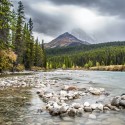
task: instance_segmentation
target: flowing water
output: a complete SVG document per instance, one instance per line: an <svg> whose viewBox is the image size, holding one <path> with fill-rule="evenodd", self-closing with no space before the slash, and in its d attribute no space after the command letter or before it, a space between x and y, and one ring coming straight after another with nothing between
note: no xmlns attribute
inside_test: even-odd
<svg viewBox="0 0 125 125"><path fill-rule="evenodd" d="M95 119L90 119L89 116L90 113L85 113L84 112L83 117L74 117L76 118L68 117L50 116L46 111L42 112L38 111L45 105L44 103L38 96L36 93L36 88L21 88L15 89L11 88L4 90L0 90L0 125L125 125L125 110L117 112L118 111L112 111L105 113L96 113L97 118ZM58 71L48 72L43 72L39 73L40 79L44 79L44 75L47 79L52 79L56 80L61 83L66 84L73 84L79 86L84 86L103 87L107 90L106 91L111 93L110 96L111 97L125 93L125 72L112 72L94 71L70 70L56 70ZM93 101L94 100L88 99L89 101Z"/></svg>

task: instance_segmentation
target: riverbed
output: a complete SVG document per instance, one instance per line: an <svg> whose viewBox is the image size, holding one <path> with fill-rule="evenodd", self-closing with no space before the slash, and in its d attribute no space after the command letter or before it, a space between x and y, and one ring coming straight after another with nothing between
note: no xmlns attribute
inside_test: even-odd
<svg viewBox="0 0 125 125"><path fill-rule="evenodd" d="M53 125L125 125L125 121L124 117L125 115L125 110L117 111L112 111L97 113L99 112L97 112L93 114L97 117L95 118L89 117L90 113L85 112L81 117L76 116L74 117L69 117L51 116L46 110L42 110L44 109L46 104L43 101L36 93L40 87L35 84L33 86L17 87L10 87L0 90L0 125ZM49 82L57 81L55 82L59 85L65 84L63 85L71 85L83 87L90 87L105 88L106 92L111 94L106 98L107 100L105 101L108 101L113 97L125 93L125 72L116 72L96 71L92 71L70 70L55 70L57 71L49 72L40 72L37 76L37 80L39 80L44 82L47 80L51 81ZM82 103L86 101L94 103L96 101L104 101L104 100L103 96L97 96L93 98L89 97L87 97L83 98L74 100L74 101ZM17 77L21 77L23 76L19 76Z"/></svg>

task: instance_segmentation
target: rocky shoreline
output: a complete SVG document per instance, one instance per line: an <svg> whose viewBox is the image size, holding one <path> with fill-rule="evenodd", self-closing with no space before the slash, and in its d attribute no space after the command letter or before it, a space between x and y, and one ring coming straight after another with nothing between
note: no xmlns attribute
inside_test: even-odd
<svg viewBox="0 0 125 125"><path fill-rule="evenodd" d="M0 78L0 90L6 89L12 87L14 88L19 87L35 87L35 86L38 82L37 78L38 80L38 76L36 75L21 75L23 76L18 76L8 77L4 77Z"/></svg>
<svg viewBox="0 0 125 125"><path fill-rule="evenodd" d="M125 109L125 94L123 94L120 96L114 97L110 97L110 93L106 92L107 91L103 88L96 88L90 85L91 86L85 87L76 86L69 84L71 85L68 85L57 80L51 79L47 79L46 76L41 77L39 74L35 74L35 75L24 76L20 76L8 77L0 78L0 90L4 90L6 88L14 87L12 88L21 87L19 88L24 87L22 88L28 87L32 87L36 89L36 93L42 100L45 104L45 106L43 106L41 105L42 108L38 111L43 112L43 111L51 113L50 114L50 115L55 116L65 117L66 116L73 117L77 116L81 116L86 113L89 113L89 117L92 119L96 119L96 117L95 113L103 113L113 111L117 111L115 112L121 111ZM97 99L93 102L86 101L87 96L88 98L89 96L90 100ZM100 98L98 97L103 97L103 101L100 101L96 98Z"/></svg>
<svg viewBox="0 0 125 125"><path fill-rule="evenodd" d="M46 110L53 116L70 116L72 117L77 116L81 116L84 114L82 113L88 112L90 113L90 117L95 119L97 117L92 113L101 112L99 113L104 113L108 111L119 111L125 108L125 95L123 95L109 99L112 100L107 103L103 103L96 101L96 103L90 103L86 101L85 101L82 103L72 102L73 100L83 98L87 96L93 95L92 96L93 98L90 99L92 99L95 97L93 96L105 96L106 99L109 94L108 92L107 94L104 88L92 88L94 87L86 88L79 88L75 86L69 86L65 85L61 87L60 86L60 91L56 91L50 92L46 89L46 87L48 83L44 83L44 87L45 86L43 89L42 87L40 91L37 91L37 93L42 100L46 103ZM53 86L56 85L56 80L55 83L51 83L49 80L49 86Z"/></svg>
<svg viewBox="0 0 125 125"><path fill-rule="evenodd" d="M0 74L0 79L2 77L14 75L30 75L35 73L37 72L31 71L27 71L17 72L13 72L5 71L1 73Z"/></svg>

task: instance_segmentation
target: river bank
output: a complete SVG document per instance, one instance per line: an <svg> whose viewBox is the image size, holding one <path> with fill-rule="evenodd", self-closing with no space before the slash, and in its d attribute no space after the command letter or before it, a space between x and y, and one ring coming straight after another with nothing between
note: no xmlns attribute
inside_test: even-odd
<svg viewBox="0 0 125 125"><path fill-rule="evenodd" d="M121 101L124 97L123 93L124 89L118 87L114 88L116 87L111 83L119 83L116 79L120 80L118 76L120 76L122 81L124 81L124 72L123 76L117 72L118 73L110 72L84 71L77 70L79 71L71 70L56 70L52 72L40 72L42 73L26 76L17 76L0 78L0 82L5 84L1 88L1 92L0 97L3 101L0 101L0 119L3 119L1 123L5 124L9 122L12 125L17 124L15 125L31 124L36 125L34 124L61 125L71 125L75 124L80 125L113 125L117 123L117 125L124 125L125 122L123 118L125 113L123 104L121 106ZM9 115L10 120L4 122L4 108L5 108ZM117 103L119 99L120 103L116 105L112 102L116 96L120 97L115 99ZM12 109L13 113L18 113L16 120L14 114L12 116ZM12 105L16 106L15 111L12 107ZM8 106L3 108L3 104L4 105ZM115 74L115 78L111 79ZM116 80L114 81L111 80ZM29 96L26 95L31 95Z"/></svg>
<svg viewBox="0 0 125 125"><path fill-rule="evenodd" d="M32 75L35 74L40 73L36 71L26 71L16 72L12 72L6 71L1 73L0 74L0 78L5 77L18 76Z"/></svg>
<svg viewBox="0 0 125 125"><path fill-rule="evenodd" d="M65 69L61 68L64 70L78 70L89 71L93 70L91 71L123 71L124 73L125 69L125 65L110 65L108 66L95 66L86 68L84 67L79 67L67 68Z"/></svg>
<svg viewBox="0 0 125 125"><path fill-rule="evenodd" d="M108 66L101 66L91 67L88 69L92 70L105 71L125 71L125 65L112 65Z"/></svg>

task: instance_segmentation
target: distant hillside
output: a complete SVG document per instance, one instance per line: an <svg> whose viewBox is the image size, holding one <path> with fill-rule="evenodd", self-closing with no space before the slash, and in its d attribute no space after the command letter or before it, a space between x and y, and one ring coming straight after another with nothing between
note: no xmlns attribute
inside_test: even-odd
<svg viewBox="0 0 125 125"><path fill-rule="evenodd" d="M65 55L73 54L81 52L85 52L86 51L100 48L114 46L125 46L125 41L120 41L122 42L118 41L116 42L109 42L105 43L93 44L88 45L74 46L70 47L72 46L68 47L56 48L51 49L53 48L49 49L46 49L47 55L50 56L63 55L67 54Z"/></svg>
<svg viewBox="0 0 125 125"><path fill-rule="evenodd" d="M49 43L45 44L45 47L48 48L55 48L66 47L79 46L85 44L85 45L89 45L90 44L86 41L84 41L80 40L71 34L70 34L67 32L59 36L55 39L53 40Z"/></svg>

